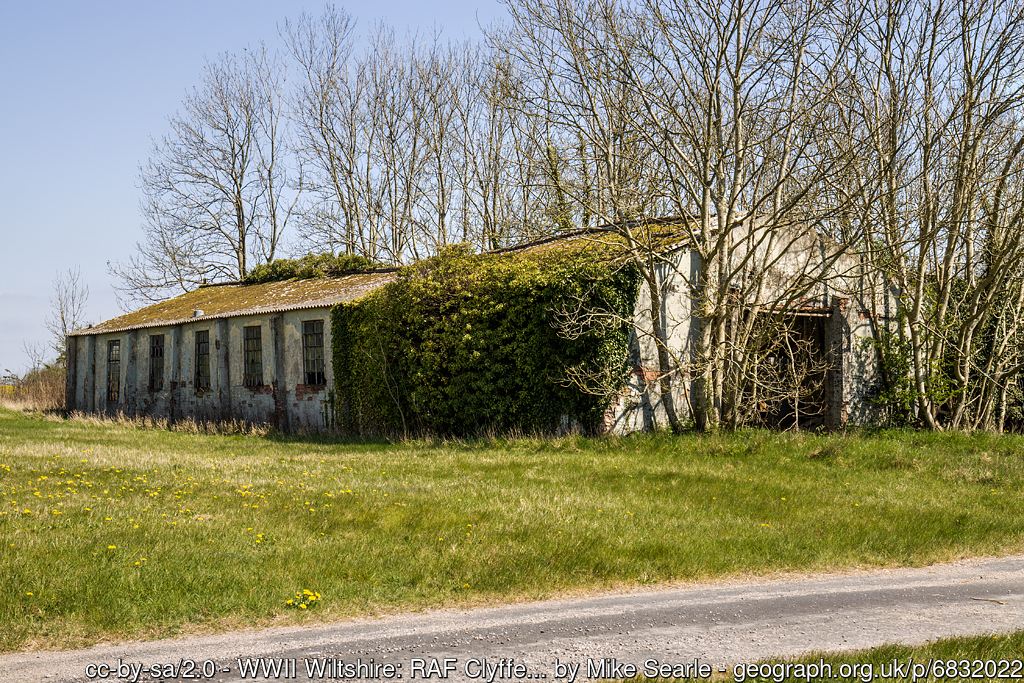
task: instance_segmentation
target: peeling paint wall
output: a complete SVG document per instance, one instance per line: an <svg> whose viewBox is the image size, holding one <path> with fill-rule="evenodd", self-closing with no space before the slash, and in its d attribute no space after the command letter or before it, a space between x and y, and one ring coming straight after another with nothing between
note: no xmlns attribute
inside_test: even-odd
<svg viewBox="0 0 1024 683"><path fill-rule="evenodd" d="M233 420L273 425L283 431L315 431L330 426L329 400L334 384L330 363L330 326L329 307L280 313L226 318L120 332L72 337L67 388L68 406L84 412L118 413L176 420L224 421ZM303 371L302 322L317 320L323 323L324 384L307 384ZM244 358L245 327L260 327L262 383L256 386L246 386ZM108 342L120 341L119 394L117 402L107 401ZM196 333L206 331L209 341L209 388L197 387L197 360ZM151 337L163 335L163 388L151 385Z"/></svg>

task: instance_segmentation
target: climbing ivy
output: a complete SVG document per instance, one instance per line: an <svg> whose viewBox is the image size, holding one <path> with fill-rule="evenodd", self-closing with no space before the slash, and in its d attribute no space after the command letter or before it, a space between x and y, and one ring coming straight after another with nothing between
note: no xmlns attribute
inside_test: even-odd
<svg viewBox="0 0 1024 683"><path fill-rule="evenodd" d="M601 370L624 383L630 330L627 322L635 302L638 280L634 271L590 250L558 248L539 253L475 255L462 246L447 249L438 256L400 270L394 282L353 303L339 304L332 312L332 349L340 428L355 434L421 433L472 435L488 430L551 431L568 420L589 429L597 424L607 405L608 397L585 391L568 380L567 368ZM556 318L568 308L604 316L576 316L574 334L565 334Z"/></svg>

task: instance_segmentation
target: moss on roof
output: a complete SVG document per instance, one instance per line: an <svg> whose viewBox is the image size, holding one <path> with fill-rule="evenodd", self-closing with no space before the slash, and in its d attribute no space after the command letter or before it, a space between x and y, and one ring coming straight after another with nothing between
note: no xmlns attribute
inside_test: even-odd
<svg viewBox="0 0 1024 683"><path fill-rule="evenodd" d="M492 254L521 254L529 256L543 256L554 253L571 253L577 251L606 251L610 259L617 260L626 251L626 241L621 226L604 225L596 227L580 229L567 233L494 250ZM633 222L628 225L641 251L669 252L687 245L691 240L691 233L682 226L684 218L664 218Z"/></svg>
<svg viewBox="0 0 1024 683"><path fill-rule="evenodd" d="M352 301L392 281L396 275L391 271L355 274L336 278L330 277L272 282L254 285L230 284L203 287L179 296L106 321L98 325L74 332L73 335L90 335L150 327L173 325L191 321L270 313L307 308L329 307L341 302ZM193 317L193 311L203 311L201 316Z"/></svg>

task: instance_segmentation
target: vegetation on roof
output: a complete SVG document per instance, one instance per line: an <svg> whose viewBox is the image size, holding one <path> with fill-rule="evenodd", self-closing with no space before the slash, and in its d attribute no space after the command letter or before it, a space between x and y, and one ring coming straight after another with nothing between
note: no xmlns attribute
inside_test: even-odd
<svg viewBox="0 0 1024 683"><path fill-rule="evenodd" d="M93 334L165 324L175 324L191 319L195 310L202 310L205 317L224 317L310 305L332 305L339 302L352 301L394 279L395 274L372 272L382 265L361 255L333 255L325 253L294 259L279 259L253 269L243 282L206 286L106 321L80 333ZM510 264L540 263L603 262L610 268L622 263L623 243L621 235L605 229L592 229L474 256L468 244L448 248L448 255L457 253L482 263L506 261ZM639 236L668 249L680 241L680 233L644 231L638 226ZM402 269L402 277L425 276L445 260L434 258L415 263Z"/></svg>
<svg viewBox="0 0 1024 683"><path fill-rule="evenodd" d="M310 254L297 259L276 259L270 263L258 265L242 278L242 282L248 285L295 279L308 279L326 277L334 277L365 272L382 267L381 263L357 254L340 254L336 256L329 253Z"/></svg>

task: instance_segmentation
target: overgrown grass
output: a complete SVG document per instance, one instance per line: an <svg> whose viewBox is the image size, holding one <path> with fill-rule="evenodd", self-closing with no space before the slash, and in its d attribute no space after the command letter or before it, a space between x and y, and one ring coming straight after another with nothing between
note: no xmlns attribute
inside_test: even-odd
<svg viewBox="0 0 1024 683"><path fill-rule="evenodd" d="M42 366L34 369L19 378L15 376L5 377L4 381L13 381L14 384L0 384L0 405L17 410L25 409L41 411L50 410L60 410L64 409L65 389L65 375L63 367Z"/></svg>
<svg viewBox="0 0 1024 683"><path fill-rule="evenodd" d="M324 439L199 434L0 411L0 650L82 645L105 638L152 637L241 626L328 620L392 610L537 598L568 592L744 574L932 563L967 556L1020 552L1023 547L1024 438L1010 436L906 433L819 436L755 432L714 437L650 435L610 439L566 438L347 444ZM285 603L303 589L323 595L305 611Z"/></svg>
<svg viewBox="0 0 1024 683"><path fill-rule="evenodd" d="M1018 631L1011 634L947 638L917 646L891 645L845 653L812 653L785 660L773 659L755 663L755 669L732 669L729 681L771 681L775 683L798 680L806 682L839 680L860 681L890 680L923 683L927 681L966 680L1004 680L1024 677L1024 666L1020 663L1024 654L1024 631Z"/></svg>

